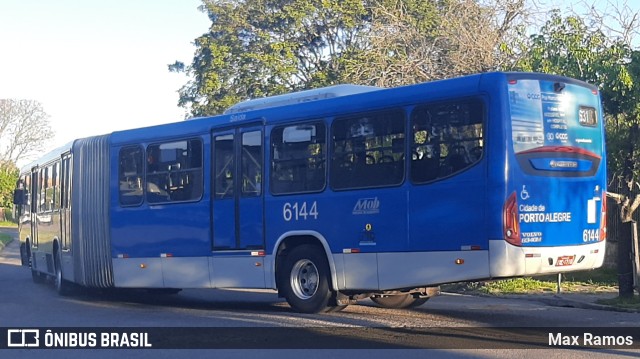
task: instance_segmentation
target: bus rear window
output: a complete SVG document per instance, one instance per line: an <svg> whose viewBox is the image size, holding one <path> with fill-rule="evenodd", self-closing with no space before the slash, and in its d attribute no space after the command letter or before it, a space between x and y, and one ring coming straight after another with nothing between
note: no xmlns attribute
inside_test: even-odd
<svg viewBox="0 0 640 359"><path fill-rule="evenodd" d="M599 96L588 87L572 83L560 83L552 81L527 79L520 79L509 84L509 100L511 115L511 137L515 154L542 148L572 148L587 151L599 157L602 152L602 132L599 123Z"/></svg>

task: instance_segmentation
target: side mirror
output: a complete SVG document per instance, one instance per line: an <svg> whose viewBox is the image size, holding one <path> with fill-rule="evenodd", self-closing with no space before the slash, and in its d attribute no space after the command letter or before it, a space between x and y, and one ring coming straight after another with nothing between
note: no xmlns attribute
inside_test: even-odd
<svg viewBox="0 0 640 359"><path fill-rule="evenodd" d="M15 189L13 195L13 204L17 205L21 205L25 204L25 197L26 193L24 189Z"/></svg>

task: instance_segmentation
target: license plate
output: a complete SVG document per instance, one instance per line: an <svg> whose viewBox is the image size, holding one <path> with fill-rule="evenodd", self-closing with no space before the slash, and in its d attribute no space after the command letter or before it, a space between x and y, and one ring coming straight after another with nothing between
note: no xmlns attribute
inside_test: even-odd
<svg viewBox="0 0 640 359"><path fill-rule="evenodd" d="M559 256L556 262L556 266L569 266L573 264L575 257L576 256Z"/></svg>

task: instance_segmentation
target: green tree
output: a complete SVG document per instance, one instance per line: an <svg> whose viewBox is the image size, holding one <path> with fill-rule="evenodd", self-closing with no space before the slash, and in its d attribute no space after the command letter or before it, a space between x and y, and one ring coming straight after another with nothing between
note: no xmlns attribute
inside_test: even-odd
<svg viewBox="0 0 640 359"><path fill-rule="evenodd" d="M539 34L533 35L526 53L516 65L521 70L560 74L589 82L599 87L605 114L607 137L607 161L609 176L609 196L615 199L619 206L621 222L628 223L633 220L633 215L640 204L640 108L638 104L640 89L640 53L632 49L630 36L616 36L607 31L603 23L597 22L586 24L582 17L575 15L563 17L555 10ZM618 237L618 244L620 273L631 273L629 255L631 246L631 226L623 225ZM620 296L633 296L632 277L620 275ZM635 24L621 22L620 27L624 29ZM600 15L592 18L603 20L608 16Z"/></svg>
<svg viewBox="0 0 640 359"><path fill-rule="evenodd" d="M608 165L610 181L624 179L628 182L638 182L638 158L635 154L638 142L629 137L637 126L640 107L638 107L638 96L640 88L640 72L638 52L632 50L631 46L625 39L609 35L598 26L588 26L581 17L575 15L562 17L558 11L554 11L545 25L541 28L539 33L531 36L527 50L516 65L518 70L558 74L583 80L599 87L606 119L608 147ZM623 218L627 221L631 220L629 208L625 206ZM630 198L628 193L623 195Z"/></svg>
<svg viewBox="0 0 640 359"><path fill-rule="evenodd" d="M242 100L334 84L338 81L340 70L339 55L357 45L357 34L366 24L367 13L364 2L357 0L206 0L202 8L209 16L212 23L209 32L195 40L196 53L190 66L177 62L169 66L171 71L186 71L193 79L180 89L179 106L190 108L191 116L219 114L230 106Z"/></svg>
<svg viewBox="0 0 640 359"><path fill-rule="evenodd" d="M13 192L18 176L18 170L15 163L28 161L43 150L46 144L54 135L48 121L48 116L39 102L32 100L0 99L0 207L7 208L12 208Z"/></svg>
<svg viewBox="0 0 640 359"><path fill-rule="evenodd" d="M13 163L9 162L4 163L0 164L0 207L5 208L11 208L13 205L13 191L16 185L17 180L19 175L19 171Z"/></svg>
<svg viewBox="0 0 640 359"><path fill-rule="evenodd" d="M208 14L212 24L208 32L195 40L196 53L190 66L178 61L169 66L169 70L188 73L193 79L180 89L179 105L188 108L193 116L218 114L230 106L243 100L347 82L383 86L395 86L499 68L508 57L502 49L514 35L521 36L525 0L442 0L434 1L412 0L206 0L201 9Z"/></svg>
<svg viewBox="0 0 640 359"><path fill-rule="evenodd" d="M609 36L598 27L589 27L582 18L575 15L562 17L559 11L554 10L546 24L540 29L540 33L531 36L524 55L516 65L518 70L559 74L583 80L599 86L603 102L605 113L610 116L616 116L622 113L629 113L634 107L627 96L633 91L633 82L629 71L630 57L632 52L630 45L621 39Z"/></svg>

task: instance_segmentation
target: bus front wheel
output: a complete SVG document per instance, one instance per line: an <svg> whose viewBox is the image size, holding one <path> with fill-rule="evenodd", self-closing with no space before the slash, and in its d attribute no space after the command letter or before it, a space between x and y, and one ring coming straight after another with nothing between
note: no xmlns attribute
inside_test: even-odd
<svg viewBox="0 0 640 359"><path fill-rule="evenodd" d="M329 278L330 274L328 262L323 250L320 247L312 245L301 245L293 249L285 258L283 268L283 274L280 281L284 296L291 307L296 311L304 313L316 313L323 312L335 309L331 302L334 298L333 292L331 291Z"/></svg>
<svg viewBox="0 0 640 359"><path fill-rule="evenodd" d="M400 295L377 296L371 297L371 300L375 303L385 308L395 309L410 308L416 307L421 305L425 303L429 298L415 298L410 294L398 294Z"/></svg>

